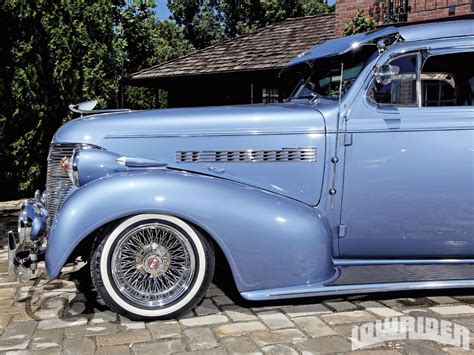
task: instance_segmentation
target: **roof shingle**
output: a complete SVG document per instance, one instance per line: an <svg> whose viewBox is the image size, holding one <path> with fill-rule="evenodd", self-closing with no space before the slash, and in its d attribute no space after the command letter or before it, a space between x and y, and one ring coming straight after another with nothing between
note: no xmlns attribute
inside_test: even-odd
<svg viewBox="0 0 474 355"><path fill-rule="evenodd" d="M213 46L211 46L186 56L175 59L128 75L127 80L155 79L168 77L198 75L204 74L282 68L293 58L317 44L324 42L335 37L335 14L326 14L298 18L291 18L256 31Z"/></svg>

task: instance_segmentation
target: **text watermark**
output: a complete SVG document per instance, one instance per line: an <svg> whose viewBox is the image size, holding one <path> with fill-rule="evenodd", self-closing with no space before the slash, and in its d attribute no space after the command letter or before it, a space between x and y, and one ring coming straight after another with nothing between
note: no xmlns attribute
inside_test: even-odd
<svg viewBox="0 0 474 355"><path fill-rule="evenodd" d="M452 322L428 317L419 317L404 316L384 319L366 323L352 328L352 349L355 350L382 342L407 339L428 340L459 347L469 350L470 336L470 332L468 328Z"/></svg>

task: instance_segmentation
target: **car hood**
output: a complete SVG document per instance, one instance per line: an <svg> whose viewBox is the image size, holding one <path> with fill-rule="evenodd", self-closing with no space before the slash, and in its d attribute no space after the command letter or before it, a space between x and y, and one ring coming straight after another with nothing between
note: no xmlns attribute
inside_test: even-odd
<svg viewBox="0 0 474 355"><path fill-rule="evenodd" d="M310 105L306 104L284 103L285 104L224 106L214 107L167 109L105 114L86 116L71 121L62 126L53 137L53 143L82 143L99 145L108 139L132 137L171 136L208 135L215 135L230 134L228 135L271 133L277 134L293 132L324 131L324 123L317 111Z"/></svg>
<svg viewBox="0 0 474 355"><path fill-rule="evenodd" d="M316 205L320 197L324 169L325 143L325 126L322 114L308 103L286 103L284 104L235 106L157 110L115 114L104 114L76 119L64 125L54 136L53 143L83 143L96 145L123 156L149 159L165 163L168 168L177 169L214 176L250 185L293 198L311 205Z"/></svg>

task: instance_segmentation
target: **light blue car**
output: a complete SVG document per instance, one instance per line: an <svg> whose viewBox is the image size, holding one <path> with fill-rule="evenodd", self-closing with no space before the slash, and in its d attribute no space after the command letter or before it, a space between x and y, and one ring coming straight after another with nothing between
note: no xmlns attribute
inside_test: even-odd
<svg viewBox="0 0 474 355"><path fill-rule="evenodd" d="M243 298L255 301L337 294L362 293L398 290L474 287L474 19L393 27L325 42L294 59L284 70L302 79L287 102L281 104L142 111L96 112L90 102L71 107L85 115L62 126L53 137L48 163L46 192L22 204L18 234L9 233L11 271L23 279L35 277L45 249L47 277L56 278L65 264L80 255L90 266L94 286L111 309L133 319L168 319L190 311L203 297L215 271L217 256L231 268L227 280L234 283Z"/></svg>

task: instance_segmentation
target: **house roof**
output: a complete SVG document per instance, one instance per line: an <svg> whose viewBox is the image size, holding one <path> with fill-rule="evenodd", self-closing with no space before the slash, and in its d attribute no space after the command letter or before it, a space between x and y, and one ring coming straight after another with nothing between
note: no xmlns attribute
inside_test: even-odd
<svg viewBox="0 0 474 355"><path fill-rule="evenodd" d="M126 80L143 80L217 73L261 70L282 68L293 58L317 44L335 38L335 14L327 14L296 18L290 18L253 32L213 46L208 47L193 53L128 75Z"/></svg>

